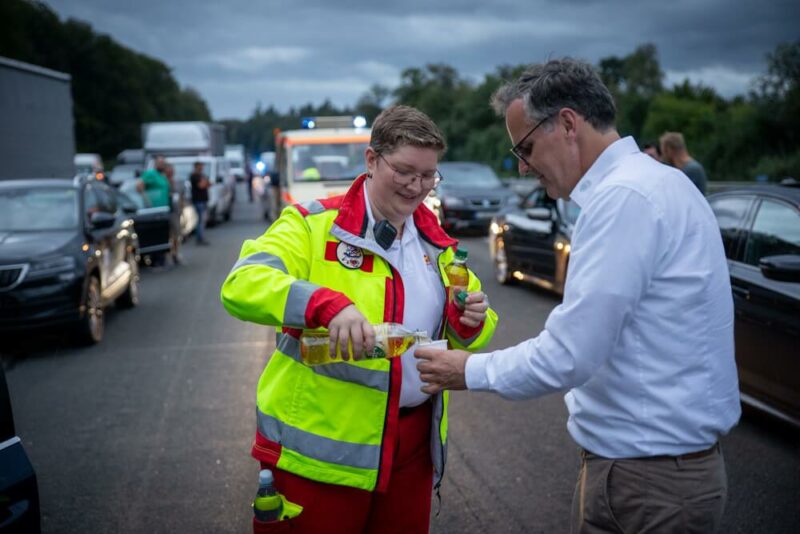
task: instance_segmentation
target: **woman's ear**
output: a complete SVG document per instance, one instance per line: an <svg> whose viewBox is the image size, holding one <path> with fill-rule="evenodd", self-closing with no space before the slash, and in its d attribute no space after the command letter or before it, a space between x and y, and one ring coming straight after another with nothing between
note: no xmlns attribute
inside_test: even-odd
<svg viewBox="0 0 800 534"><path fill-rule="evenodd" d="M374 174L376 169L378 156L374 149L370 146L368 146L365 151L365 161L367 169L367 175L370 179Z"/></svg>

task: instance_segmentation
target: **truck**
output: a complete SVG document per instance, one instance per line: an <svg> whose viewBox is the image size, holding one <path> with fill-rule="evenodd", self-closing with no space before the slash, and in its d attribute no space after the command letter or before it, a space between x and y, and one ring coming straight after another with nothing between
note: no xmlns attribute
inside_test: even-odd
<svg viewBox="0 0 800 534"><path fill-rule="evenodd" d="M276 137L276 157L279 194L278 199L280 206L338 195L346 191L357 176L366 170L364 156L371 134L371 129L366 127L366 120L359 116L329 116L302 119L302 129L280 132ZM276 204L274 217L280 211Z"/></svg>
<svg viewBox="0 0 800 534"><path fill-rule="evenodd" d="M241 182L246 180L247 174L247 159L244 145L238 144L240 145L225 145L225 157L228 162L231 172L237 181Z"/></svg>
<svg viewBox="0 0 800 534"><path fill-rule="evenodd" d="M174 166L176 179L184 182L188 180L195 163L202 163L203 172L209 179L208 223L211 227L220 220L227 220L231 217L235 196L235 181L225 157L225 126L220 124L196 121L160 122L142 124L142 136L145 164L145 168L153 168L156 155L164 156L168 162Z"/></svg>
<svg viewBox="0 0 800 534"><path fill-rule="evenodd" d="M74 174L74 163L75 147L73 109L70 87L71 75L3 57L0 57L0 179L39 178L72 178Z"/></svg>

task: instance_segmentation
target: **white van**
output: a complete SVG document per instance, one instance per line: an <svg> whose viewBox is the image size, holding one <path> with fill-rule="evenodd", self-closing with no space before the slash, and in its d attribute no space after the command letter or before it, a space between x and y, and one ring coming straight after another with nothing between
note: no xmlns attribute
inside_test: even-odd
<svg viewBox="0 0 800 534"><path fill-rule="evenodd" d="M175 172L174 176L178 183L186 183L186 201L191 202L189 178L194 170L195 161L203 164L202 172L208 177L210 184L208 191L209 197L207 208L207 223L210 227L219 222L230 220L233 211L235 180L229 170L228 163L225 158L209 156L166 156L167 162L173 165Z"/></svg>
<svg viewBox="0 0 800 534"><path fill-rule="evenodd" d="M74 157L74 166L75 174L84 177L93 175L98 180L104 180L104 170L102 158L99 154L93 153L76 153Z"/></svg>
<svg viewBox="0 0 800 534"><path fill-rule="evenodd" d="M364 154L370 139L371 131L362 117L320 117L312 119L304 119L305 129L282 132L276 137L278 171L280 184L280 202L282 206L305 201L339 195L346 191L357 176L365 171Z"/></svg>

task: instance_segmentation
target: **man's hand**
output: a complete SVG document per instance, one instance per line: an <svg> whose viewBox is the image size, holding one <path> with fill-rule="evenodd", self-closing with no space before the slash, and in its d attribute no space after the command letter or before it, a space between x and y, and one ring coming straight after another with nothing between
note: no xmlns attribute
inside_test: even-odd
<svg viewBox="0 0 800 534"><path fill-rule="evenodd" d="M488 297L482 292L469 292L465 304L462 315L459 319L460 323L473 328L478 326L486 319L487 311L489 307Z"/></svg>
<svg viewBox="0 0 800 534"><path fill-rule="evenodd" d="M330 342L329 347L331 357L336 358L337 342L341 353L342 359L349 360L348 342L352 343L353 357L356 361L364 358L364 351L371 351L375 344L375 332L372 326L355 306L351 304L341 310L330 322L328 326Z"/></svg>
<svg viewBox="0 0 800 534"><path fill-rule="evenodd" d="M466 390L465 371L466 362L471 353L461 350L440 350L433 348L419 347L413 355L420 360L417 365L421 380L426 383L420 390L425 393L432 395L446 389L451 390Z"/></svg>

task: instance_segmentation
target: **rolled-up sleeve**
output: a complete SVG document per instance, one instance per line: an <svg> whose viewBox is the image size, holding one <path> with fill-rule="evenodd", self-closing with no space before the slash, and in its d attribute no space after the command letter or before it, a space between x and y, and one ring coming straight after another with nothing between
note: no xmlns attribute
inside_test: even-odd
<svg viewBox="0 0 800 534"><path fill-rule="evenodd" d="M582 385L608 360L623 328L650 282L658 260L659 240L664 238L663 217L651 202L640 193L622 186L616 186L599 193L584 210L573 237L569 269L563 302L550 313L543 330L538 336L512 347L490 353L474 354L467 360L466 381L468 389L495 392L506 398L516 399L537 397L548 393L566 390Z"/></svg>

